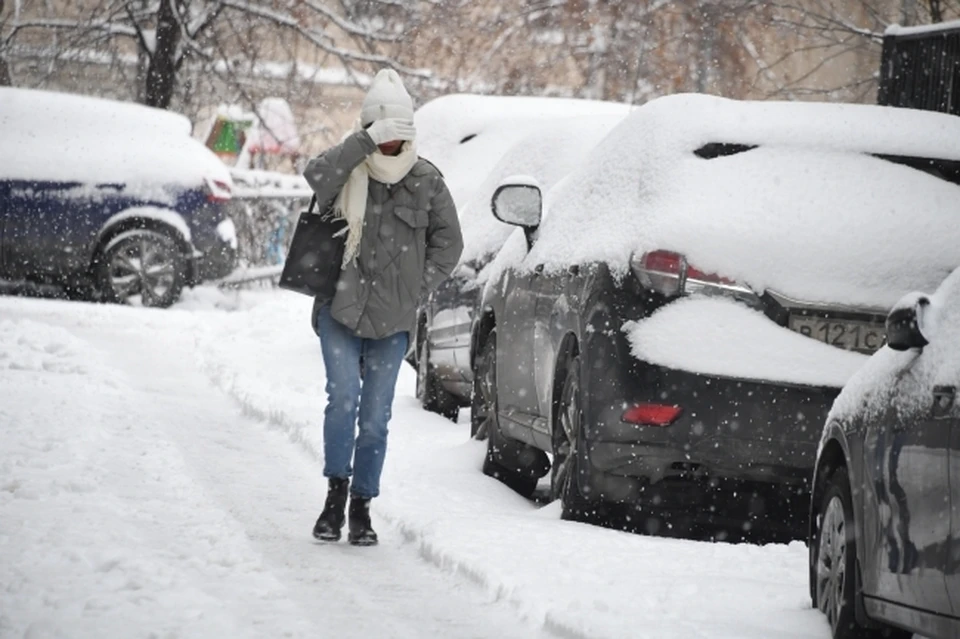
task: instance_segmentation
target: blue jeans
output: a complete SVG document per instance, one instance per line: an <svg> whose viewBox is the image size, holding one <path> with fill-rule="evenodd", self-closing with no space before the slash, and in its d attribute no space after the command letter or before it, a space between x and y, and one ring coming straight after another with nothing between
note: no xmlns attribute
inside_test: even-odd
<svg viewBox="0 0 960 639"><path fill-rule="evenodd" d="M409 334L403 332L381 339L358 338L352 331L332 318L328 303L318 311L317 326L326 372L327 404L324 415L324 476L330 478L353 478L350 492L355 497L369 498L378 497L380 479L386 452L388 429L397 378L408 346Z"/></svg>

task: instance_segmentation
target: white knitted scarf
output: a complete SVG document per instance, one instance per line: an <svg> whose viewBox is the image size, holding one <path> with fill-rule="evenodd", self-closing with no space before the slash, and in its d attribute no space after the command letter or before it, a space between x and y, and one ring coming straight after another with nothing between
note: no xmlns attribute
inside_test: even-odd
<svg viewBox="0 0 960 639"><path fill-rule="evenodd" d="M363 230L370 178L385 184L396 184L411 170L418 158L415 141L404 141L399 154L395 156L386 156L377 151L367 156L365 160L353 170L335 202L334 208L335 214L347 221L347 236L344 253L343 266L347 264L358 255ZM360 124L358 120L354 130L360 130Z"/></svg>

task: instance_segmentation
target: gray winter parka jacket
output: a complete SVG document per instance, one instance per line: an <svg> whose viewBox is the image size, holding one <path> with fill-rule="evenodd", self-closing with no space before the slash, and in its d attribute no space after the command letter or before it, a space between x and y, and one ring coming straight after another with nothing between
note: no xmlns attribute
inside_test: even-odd
<svg viewBox="0 0 960 639"><path fill-rule="evenodd" d="M398 184L388 185L370 178L363 233L357 257L343 268L331 308L332 317L353 331L358 337L378 339L415 328L418 300L446 279L458 263L463 247L463 242L455 205L439 171L427 161L419 158L407 175ZM366 131L358 131L310 161L303 175L316 194L318 211L325 211L333 204L353 169L378 148ZM311 322L315 330L318 310L330 300L315 299Z"/></svg>

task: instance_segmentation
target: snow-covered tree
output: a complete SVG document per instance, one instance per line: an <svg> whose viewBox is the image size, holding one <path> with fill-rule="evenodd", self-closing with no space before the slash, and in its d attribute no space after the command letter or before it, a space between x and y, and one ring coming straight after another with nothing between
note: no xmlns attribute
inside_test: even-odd
<svg viewBox="0 0 960 639"><path fill-rule="evenodd" d="M25 48L47 55L52 65L70 56L135 55L138 62L135 78L138 98L146 104L167 109L177 90L189 89L183 75L189 66L195 71L191 83L212 75L235 88L242 88L242 76L260 61L293 63L304 49L312 49L314 56L336 64L355 77L368 72L372 66L391 66L407 76L427 78L430 73L402 64L390 51L405 29L421 16L415 4L394 0L357 0L337 3L314 0L82 0L71 2L52 0L17 0L12 8L0 12L0 61Z"/></svg>
<svg viewBox="0 0 960 639"><path fill-rule="evenodd" d="M872 100L876 92L881 48L885 30L893 24L908 25L930 24L960 17L960 0L862 0L842 3L831 0L769 0L764 3L770 7L769 26L784 37L789 46L776 57L765 61L766 72L779 78L779 82L767 90L770 95L791 97L814 96L855 101Z"/></svg>

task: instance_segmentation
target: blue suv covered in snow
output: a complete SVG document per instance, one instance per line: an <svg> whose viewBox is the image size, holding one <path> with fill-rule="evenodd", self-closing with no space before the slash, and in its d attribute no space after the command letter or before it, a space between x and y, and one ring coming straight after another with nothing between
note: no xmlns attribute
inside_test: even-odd
<svg viewBox="0 0 960 639"><path fill-rule="evenodd" d="M190 122L183 116L138 105L58 93L4 88L0 89L0 132L6 153L0 160L0 280L63 285L71 293L117 302L138 302L146 306L168 307L178 299L183 287L224 275L233 269L236 259L236 232L227 212L232 182L223 162L190 135Z"/></svg>

